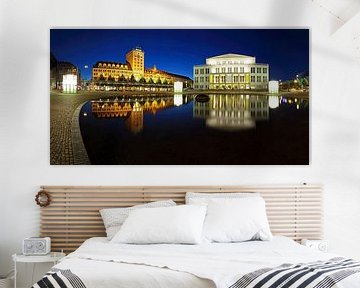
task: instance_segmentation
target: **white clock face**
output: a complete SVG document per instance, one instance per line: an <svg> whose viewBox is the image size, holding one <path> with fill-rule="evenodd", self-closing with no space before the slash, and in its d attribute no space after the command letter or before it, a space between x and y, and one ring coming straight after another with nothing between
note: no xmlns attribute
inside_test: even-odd
<svg viewBox="0 0 360 288"><path fill-rule="evenodd" d="M43 250L45 245L44 244L42 241L40 241L36 243L36 249L41 250Z"/></svg>
<svg viewBox="0 0 360 288"><path fill-rule="evenodd" d="M326 252L327 248L327 247L326 243L319 243L318 249L321 251Z"/></svg>

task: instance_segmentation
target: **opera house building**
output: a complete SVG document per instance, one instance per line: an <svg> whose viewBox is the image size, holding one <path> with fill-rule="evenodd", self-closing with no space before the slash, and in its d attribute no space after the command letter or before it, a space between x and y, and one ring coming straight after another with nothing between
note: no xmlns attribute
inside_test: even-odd
<svg viewBox="0 0 360 288"><path fill-rule="evenodd" d="M212 57L206 59L206 64L199 65L195 65L193 69L194 89L201 90L215 89L217 90L221 89L240 90L268 90L269 74L269 64L256 63L256 58L251 56L236 54L224 54Z"/></svg>

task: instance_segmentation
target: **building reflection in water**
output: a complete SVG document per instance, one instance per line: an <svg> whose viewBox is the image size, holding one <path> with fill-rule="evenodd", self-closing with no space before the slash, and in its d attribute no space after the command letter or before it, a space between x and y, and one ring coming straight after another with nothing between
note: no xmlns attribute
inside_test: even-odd
<svg viewBox="0 0 360 288"><path fill-rule="evenodd" d="M209 95L209 100L206 102L200 102L195 99L193 113L194 117L201 118L205 118L207 127L215 128L228 131L232 131L255 128L256 124L256 121L265 120L269 120L269 106L268 97L264 96L250 95L234 95L219 94L215 95Z"/></svg>
<svg viewBox="0 0 360 288"><path fill-rule="evenodd" d="M144 127L144 113L147 112L154 114L158 111L169 107L173 107L174 105L179 106L187 102L187 98L184 99L183 95L175 95L172 97L136 97L118 100L117 98L113 99L101 100L91 102L91 107L93 115L97 118L125 118L125 127L134 134L136 134L142 131Z"/></svg>
<svg viewBox="0 0 360 288"><path fill-rule="evenodd" d="M130 131L134 134L137 134L143 130L143 119L144 109L139 102L135 102L133 105L132 110L130 113L129 117L127 117L125 121L125 125L129 131Z"/></svg>
<svg viewBox="0 0 360 288"><path fill-rule="evenodd" d="M124 118L126 128L134 134L140 133L144 128L144 114L149 113L156 114L157 111L186 104L194 99L193 110L193 118L203 118L207 127L227 131L235 131L255 128L258 121L268 121L269 117L270 109L279 109L280 105L293 106L297 109L307 108L309 100L300 98L257 95L239 94L235 95L225 94L213 94L207 95L201 94L195 97L188 95L176 94L172 96L138 96L119 99L115 98L103 100L91 101L92 114L97 118Z"/></svg>

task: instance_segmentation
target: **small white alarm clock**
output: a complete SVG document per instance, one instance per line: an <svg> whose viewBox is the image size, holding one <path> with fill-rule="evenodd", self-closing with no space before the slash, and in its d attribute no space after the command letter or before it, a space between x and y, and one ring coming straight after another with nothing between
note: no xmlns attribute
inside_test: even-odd
<svg viewBox="0 0 360 288"><path fill-rule="evenodd" d="M22 251L24 255L45 255L49 253L51 248L51 238L49 237L39 238L41 237L31 237L23 240L23 247Z"/></svg>
<svg viewBox="0 0 360 288"><path fill-rule="evenodd" d="M328 248L328 244L327 241L323 240L313 240L303 239L301 242L301 244L312 249L317 250L323 252L327 252Z"/></svg>

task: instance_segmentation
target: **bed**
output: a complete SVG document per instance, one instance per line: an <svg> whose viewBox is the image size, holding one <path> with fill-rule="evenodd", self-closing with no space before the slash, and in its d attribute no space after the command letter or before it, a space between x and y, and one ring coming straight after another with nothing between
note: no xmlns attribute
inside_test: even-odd
<svg viewBox="0 0 360 288"><path fill-rule="evenodd" d="M68 270L80 279L73 284L68 284L64 287L101 287L144 288L153 287L166 288L170 287L177 288L194 287L198 288L227 287L258 287L236 283L243 279L244 275L263 269L278 267L284 264L315 263L332 259L341 262L347 260L333 255L313 250L301 245L286 237L278 236L269 242L255 241L228 244L220 243L211 243L196 245L173 245L169 244L149 245L141 245L111 244L105 237L92 238L88 240L75 252L69 255L62 261L54 267L60 271ZM348 287L353 288L360 287L360 274L355 272L360 266L351 262L351 267L355 267L352 274L334 285L328 286L332 283L330 278L316 286L293 286L297 287ZM45 287L41 283L33 285L35 287ZM298 281L305 281L306 277ZM260 287L273 287L269 285Z"/></svg>
<svg viewBox="0 0 360 288"><path fill-rule="evenodd" d="M61 248L71 253L55 266L38 282L32 287L123 287L147 287L192 287L196 288L209 287L225 288L246 287L262 288L269 287L305 287L310 288L341 287L360 288L360 263L354 260L310 249L298 243L302 239L320 239L322 235L322 190L320 185L294 185L290 186L196 187L42 187L51 196L52 202L48 207L42 208L41 216L42 234L53 238L53 250ZM126 207L136 204L173 198L178 204L183 204L186 191L218 193L245 193L258 192L265 199L269 223L274 236L270 241L261 241L255 240L236 243L201 243L196 245L174 244L163 244L141 245L114 243L106 239L103 225L96 211L104 207Z"/></svg>

